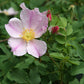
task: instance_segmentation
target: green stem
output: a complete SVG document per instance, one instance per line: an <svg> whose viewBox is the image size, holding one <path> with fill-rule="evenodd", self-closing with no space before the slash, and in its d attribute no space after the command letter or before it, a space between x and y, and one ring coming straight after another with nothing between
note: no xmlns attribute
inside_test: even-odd
<svg viewBox="0 0 84 84"><path fill-rule="evenodd" d="M61 61L60 64L60 84L63 84L63 71L64 65L64 61Z"/></svg>
<svg viewBox="0 0 84 84"><path fill-rule="evenodd" d="M61 77L60 84L63 84L63 76L61 71L60 73Z"/></svg>
<svg viewBox="0 0 84 84"><path fill-rule="evenodd" d="M47 54L48 56L52 61L58 68L59 70L59 67L53 58L51 57L50 56L48 52L48 48L47 50Z"/></svg>
<svg viewBox="0 0 84 84"><path fill-rule="evenodd" d="M5 40L0 40L0 42L3 42L9 40L7 39L3 39Z"/></svg>

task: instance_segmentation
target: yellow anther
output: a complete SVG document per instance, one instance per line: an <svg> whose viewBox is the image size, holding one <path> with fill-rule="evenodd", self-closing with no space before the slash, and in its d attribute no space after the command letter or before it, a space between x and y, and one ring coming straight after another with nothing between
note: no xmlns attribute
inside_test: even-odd
<svg viewBox="0 0 84 84"><path fill-rule="evenodd" d="M26 40L28 42L30 40L34 39L35 37L35 33L33 29L25 29L22 33L21 38L22 36L22 39Z"/></svg>
<svg viewBox="0 0 84 84"><path fill-rule="evenodd" d="M6 15L8 15L8 12L6 11L2 12Z"/></svg>

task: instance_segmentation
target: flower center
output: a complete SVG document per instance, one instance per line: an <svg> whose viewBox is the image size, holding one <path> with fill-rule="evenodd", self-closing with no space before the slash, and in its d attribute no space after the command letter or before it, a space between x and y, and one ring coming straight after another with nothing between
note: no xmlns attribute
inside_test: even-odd
<svg viewBox="0 0 84 84"><path fill-rule="evenodd" d="M5 13L3 14L8 15L8 12L6 11L3 12Z"/></svg>
<svg viewBox="0 0 84 84"><path fill-rule="evenodd" d="M33 29L25 29L22 33L22 39L26 40L27 42L35 38L35 33Z"/></svg>

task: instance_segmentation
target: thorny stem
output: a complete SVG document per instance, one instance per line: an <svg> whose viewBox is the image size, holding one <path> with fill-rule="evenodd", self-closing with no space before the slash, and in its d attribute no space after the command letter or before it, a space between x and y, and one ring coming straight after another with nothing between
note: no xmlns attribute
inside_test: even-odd
<svg viewBox="0 0 84 84"><path fill-rule="evenodd" d="M0 42L3 42L9 40L7 39L3 39L5 40L0 40Z"/></svg>
<svg viewBox="0 0 84 84"><path fill-rule="evenodd" d="M47 49L47 54L48 56L58 68L59 68L59 67L53 58L49 56L48 50Z"/></svg>
<svg viewBox="0 0 84 84"><path fill-rule="evenodd" d="M60 74L60 80L61 78L60 84L63 84L63 74L62 70L64 66L65 65L61 63L60 66L60 68L52 57L50 57L48 50L47 48L47 53L46 51L47 55L57 67L60 71L59 70ZM48 42L50 39L50 38L46 41ZM66 31L66 30L65 29L65 31ZM65 38L66 40L66 37Z"/></svg>
<svg viewBox="0 0 84 84"><path fill-rule="evenodd" d="M71 12L71 20L73 20L74 14L73 13L73 9Z"/></svg>
<svg viewBox="0 0 84 84"><path fill-rule="evenodd" d="M47 54L49 57L58 68L59 69L60 68L60 84L63 84L63 72L62 71L64 66L64 62L63 64L61 63L60 62L60 67L58 66L54 59L51 57L50 58L49 54L47 50Z"/></svg>
<svg viewBox="0 0 84 84"><path fill-rule="evenodd" d="M61 73L61 79L60 84L63 84L63 80L62 71Z"/></svg>
<svg viewBox="0 0 84 84"><path fill-rule="evenodd" d="M63 84L63 77L62 70L60 70L60 80L60 84ZM62 68L60 65L60 69Z"/></svg>
<svg viewBox="0 0 84 84"><path fill-rule="evenodd" d="M63 84L63 74L64 62L62 60L60 63L60 84Z"/></svg>

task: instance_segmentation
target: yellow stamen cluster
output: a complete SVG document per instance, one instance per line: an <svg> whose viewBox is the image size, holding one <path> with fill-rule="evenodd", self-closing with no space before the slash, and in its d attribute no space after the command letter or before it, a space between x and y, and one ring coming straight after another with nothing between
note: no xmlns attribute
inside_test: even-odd
<svg viewBox="0 0 84 84"><path fill-rule="evenodd" d="M2 12L6 15L8 15L8 12L6 11Z"/></svg>
<svg viewBox="0 0 84 84"><path fill-rule="evenodd" d="M21 37L22 35L22 39L26 40L27 42L35 38L35 33L33 29L25 29L22 33Z"/></svg>

